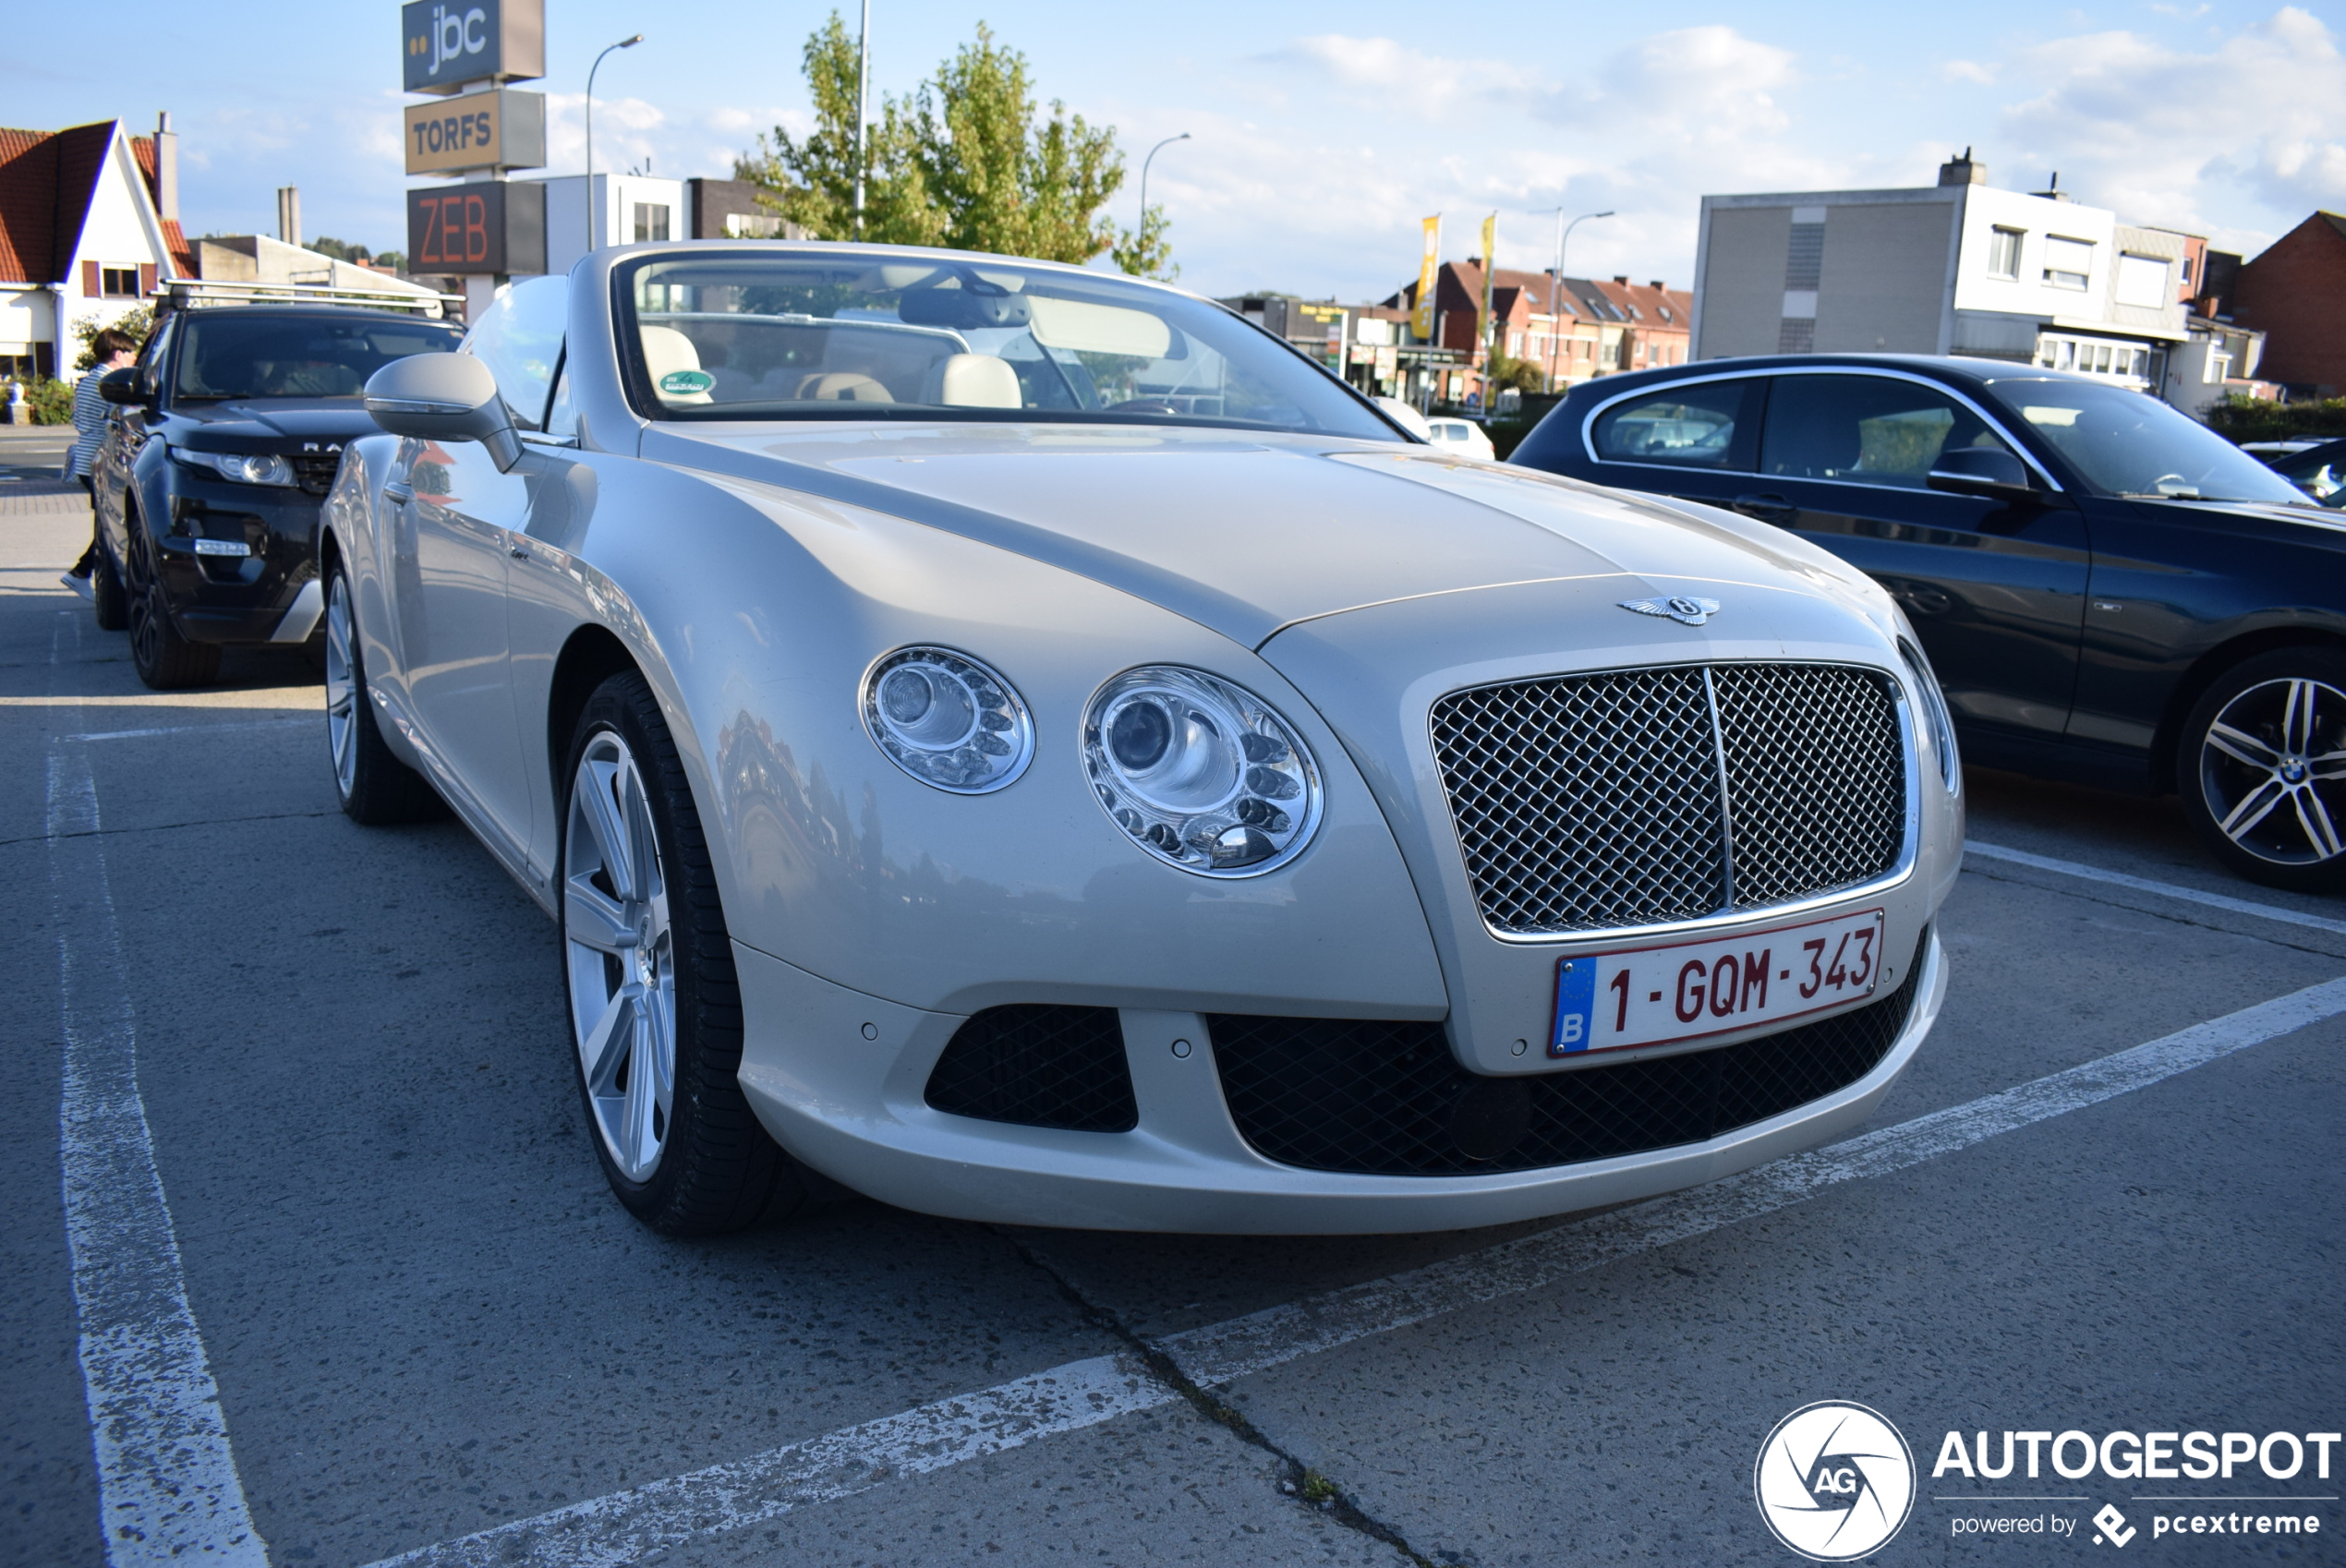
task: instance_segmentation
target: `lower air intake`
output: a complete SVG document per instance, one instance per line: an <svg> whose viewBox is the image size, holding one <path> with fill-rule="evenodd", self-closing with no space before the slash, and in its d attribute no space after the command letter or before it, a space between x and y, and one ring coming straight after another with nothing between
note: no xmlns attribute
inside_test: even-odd
<svg viewBox="0 0 2346 1568"><path fill-rule="evenodd" d="M1137 1107L1116 1008L1040 1005L1011 1005L985 1009L966 1019L952 1037L933 1070L925 1092L925 1104L938 1111L991 1121L1078 1131L1123 1132L1137 1127Z"/></svg>
<svg viewBox="0 0 2346 1568"><path fill-rule="evenodd" d="M1863 1008L1730 1046L1545 1075L1487 1077L1466 1073L1451 1054L1442 1024L1219 1015L1207 1019L1226 1099L1242 1138L1266 1158L1300 1168L1337 1173L1401 1176L1477 1175L1542 1168L1695 1143L1780 1114L1855 1083L1880 1064L1904 1028L1915 1001L1921 947L1903 985Z"/></svg>

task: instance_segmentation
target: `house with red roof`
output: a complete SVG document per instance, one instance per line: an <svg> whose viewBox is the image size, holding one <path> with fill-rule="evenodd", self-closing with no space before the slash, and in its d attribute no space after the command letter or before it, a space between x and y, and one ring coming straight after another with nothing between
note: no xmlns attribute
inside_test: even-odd
<svg viewBox="0 0 2346 1568"><path fill-rule="evenodd" d="M120 121L106 121L54 131L0 129L0 376L69 375L79 347L71 329L88 319L109 322L139 306L161 279L191 276L195 266L177 217L176 141L165 115L152 137L133 137Z"/></svg>

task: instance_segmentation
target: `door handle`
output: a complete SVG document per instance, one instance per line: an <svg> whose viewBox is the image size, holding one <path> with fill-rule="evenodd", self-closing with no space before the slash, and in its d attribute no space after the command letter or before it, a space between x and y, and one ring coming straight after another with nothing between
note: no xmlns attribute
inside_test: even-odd
<svg viewBox="0 0 2346 1568"><path fill-rule="evenodd" d="M381 494L385 500L395 504L405 504L413 499L414 492L411 485L404 481L387 481L382 488Z"/></svg>
<svg viewBox="0 0 2346 1568"><path fill-rule="evenodd" d="M1736 497L1731 503L1733 510L1754 519L1776 525L1789 525L1798 509L1783 495L1772 493L1759 493Z"/></svg>

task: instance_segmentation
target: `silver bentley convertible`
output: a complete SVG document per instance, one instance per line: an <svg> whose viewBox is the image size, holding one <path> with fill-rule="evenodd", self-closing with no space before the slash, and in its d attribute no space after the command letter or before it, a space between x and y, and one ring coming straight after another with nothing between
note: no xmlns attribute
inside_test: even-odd
<svg viewBox="0 0 2346 1568"><path fill-rule="evenodd" d="M1946 985L1933 917L1958 870L1961 778L1936 682L1892 599L1837 559L1757 522L1449 454L1414 440L1313 363L1206 300L1094 271L961 253L818 244L704 242L615 248L502 294L454 353L393 363L366 390L383 434L351 444L322 520L332 766L348 814L376 824L450 806L554 918L582 1104L612 1188L649 1225L706 1234L789 1211L824 1177L887 1202L949 1216L1052 1225L1221 1232L1386 1232L1481 1224L1613 1203L1695 1184L1818 1142L1865 1119L1920 1046Z"/></svg>

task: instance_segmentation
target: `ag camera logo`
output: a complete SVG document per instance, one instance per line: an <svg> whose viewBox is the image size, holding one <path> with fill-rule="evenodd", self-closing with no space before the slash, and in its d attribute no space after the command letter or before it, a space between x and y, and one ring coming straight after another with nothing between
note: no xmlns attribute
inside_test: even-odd
<svg viewBox="0 0 2346 1568"><path fill-rule="evenodd" d="M1909 1447L1894 1426L1870 1407L1827 1400L1805 1406L1781 1420L1763 1443L1755 1468L1755 1497L1763 1520L1785 1548L1814 1562L1844 1562L1864 1557L1893 1539L1909 1516L1916 1490L1916 1465Z"/></svg>

